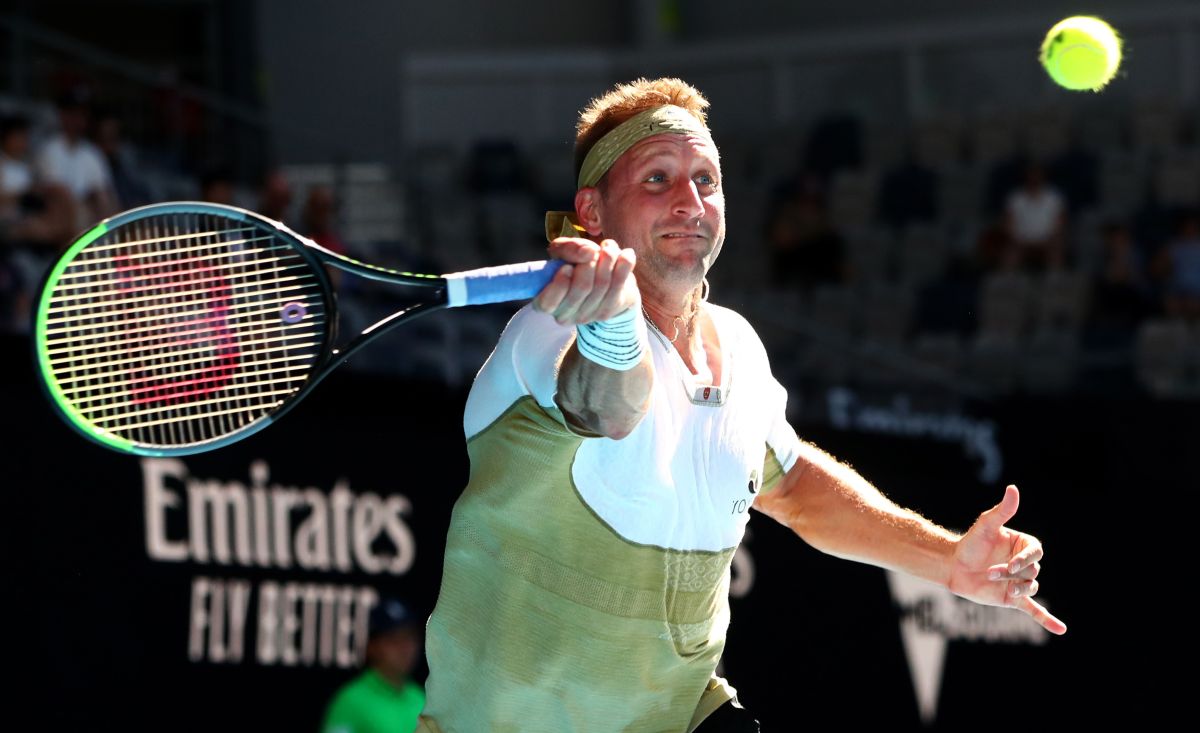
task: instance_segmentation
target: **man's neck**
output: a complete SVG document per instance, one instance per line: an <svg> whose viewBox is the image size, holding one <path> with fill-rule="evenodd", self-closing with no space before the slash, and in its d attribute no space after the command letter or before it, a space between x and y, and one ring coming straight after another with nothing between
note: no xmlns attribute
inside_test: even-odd
<svg viewBox="0 0 1200 733"><path fill-rule="evenodd" d="M642 307L645 315L670 341L678 346L681 340L695 334L696 321L699 316L702 303L702 285L689 290L677 291L658 289L643 284L640 286L642 297Z"/></svg>
<svg viewBox="0 0 1200 733"><path fill-rule="evenodd" d="M644 314L653 326L670 344L678 352L691 373L703 381L714 384L720 382L721 360L716 335L710 319L704 311L704 286L700 285L685 294L666 294L644 289L642 303Z"/></svg>
<svg viewBox="0 0 1200 733"><path fill-rule="evenodd" d="M378 677L389 685L397 690L402 690L407 682L407 676L402 674L395 676L389 674L377 667L374 667L373 670Z"/></svg>

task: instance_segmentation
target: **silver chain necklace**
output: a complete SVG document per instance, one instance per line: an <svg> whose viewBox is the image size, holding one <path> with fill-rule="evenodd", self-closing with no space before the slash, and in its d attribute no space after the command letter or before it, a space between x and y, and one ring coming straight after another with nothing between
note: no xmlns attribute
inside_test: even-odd
<svg viewBox="0 0 1200 733"><path fill-rule="evenodd" d="M708 407L721 407L729 393L719 385L698 385L693 387L683 384L684 391L692 403ZM665 342L673 345L679 338L679 324L687 325L682 316L676 316L670 321L675 334L669 339L650 316L650 312L646 310L646 305L642 305L642 316L653 331ZM701 302L708 300L708 279L707 276L704 280L704 290L700 297ZM697 316L701 316L697 309Z"/></svg>
<svg viewBox="0 0 1200 733"><path fill-rule="evenodd" d="M690 401L695 405L711 407L721 407L725 402L728 392L719 385L700 385L690 389L687 384L683 384L685 393ZM679 326L674 324L683 322L681 315L673 320L674 332L674 337L668 338L654 322L643 304L642 311L648 325L663 341L673 345L679 336Z"/></svg>
<svg viewBox="0 0 1200 733"><path fill-rule="evenodd" d="M656 324L643 304L641 308L645 319L648 325L663 338L673 344L678 340L680 328L678 324L682 323L686 323L682 316L675 316L672 322L674 333L673 337L667 337L663 331Z"/></svg>

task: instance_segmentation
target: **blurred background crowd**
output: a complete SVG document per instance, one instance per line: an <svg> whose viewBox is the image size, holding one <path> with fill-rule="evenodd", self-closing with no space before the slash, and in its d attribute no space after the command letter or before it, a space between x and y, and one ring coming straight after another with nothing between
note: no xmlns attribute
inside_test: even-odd
<svg viewBox="0 0 1200 733"><path fill-rule="evenodd" d="M634 48L668 44L676 55L652 59L644 71L688 74L712 98L730 217L729 243L713 277L713 301L739 307L760 324L784 381L948 387L968 396L1138 389L1162 396L1200 397L1200 137L1196 109L1195 32L1166 12L1127 20L1128 67L1155 60L1155 79L1173 78L1144 90L1127 73L1102 94L1068 93L1023 70L1013 73L1038 85L1011 101L984 84L989 64L1036 66L1031 38L984 21L927 22L915 57L910 28L850 37L841 49L814 48L820 34L798 35L785 51L737 43L725 49L724 73L754 79L752 59L762 57L773 94L743 94L765 108L756 125L739 124L747 101L722 92L740 78L704 86L709 71L689 45L685 3L632 3ZM400 268L440 272L540 257L542 211L570 202L570 115L517 127L490 119L497 96L542 117L527 95L532 83L562 98L564 111L587 100L589 76L618 76L630 59L618 55L563 82L529 66L575 58L554 50L507 53L509 78L487 58L436 50L413 53L400 72L399 113L405 122L375 161L345 137L318 149L291 146L265 109L273 93L234 68L247 50L230 51L230 36L269 55L254 35L288 11L275 2L248 9L225 3L125 3L127 11L155 11L176 41L133 51L87 25L97 12L81 2L27 3L0 25L10 83L0 93L0 325L16 333L28 330L40 279L54 255L90 224L118 211L159 200L194 199L239 205L278 219L335 251ZM406 370L459 385L472 377L507 313L501 310L426 325L366 353L355 366L374 371ZM364 327L387 308L387 293L349 283L342 304L351 326ZM420 131L453 115L472 133L447 139ZM460 79L475 76L492 91L473 109ZM964 80L956 97L933 93L943 76ZM296 23L318 21L322 10L301 2ZM827 67L824 83L805 89L801 79ZM312 105L337 99L314 81ZM882 69L903 66L901 93ZM977 71L963 70L981 48L989 54ZM372 109L352 109L347 119L370 119ZM647 8L659 14L651 21L636 21ZM459 78L439 82L448 65ZM965 37L965 48L939 46Z"/></svg>

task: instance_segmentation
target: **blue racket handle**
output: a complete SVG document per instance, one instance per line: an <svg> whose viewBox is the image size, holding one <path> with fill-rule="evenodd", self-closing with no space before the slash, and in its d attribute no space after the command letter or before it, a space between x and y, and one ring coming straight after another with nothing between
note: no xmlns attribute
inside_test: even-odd
<svg viewBox="0 0 1200 733"><path fill-rule="evenodd" d="M447 280L448 303L450 307L486 304L533 298L548 284L563 263L562 260L544 260L476 269L442 276Z"/></svg>

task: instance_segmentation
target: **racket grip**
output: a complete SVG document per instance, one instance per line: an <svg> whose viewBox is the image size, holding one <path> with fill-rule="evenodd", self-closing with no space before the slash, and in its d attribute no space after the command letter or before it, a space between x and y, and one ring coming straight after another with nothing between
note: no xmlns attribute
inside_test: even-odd
<svg viewBox="0 0 1200 733"><path fill-rule="evenodd" d="M548 284L563 263L563 260L545 260L483 268L445 275L447 282L448 306L453 307L486 304L533 298Z"/></svg>

